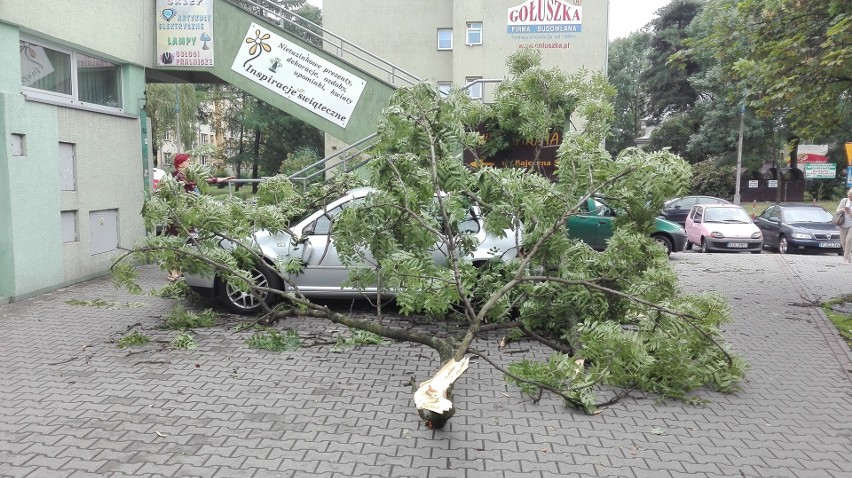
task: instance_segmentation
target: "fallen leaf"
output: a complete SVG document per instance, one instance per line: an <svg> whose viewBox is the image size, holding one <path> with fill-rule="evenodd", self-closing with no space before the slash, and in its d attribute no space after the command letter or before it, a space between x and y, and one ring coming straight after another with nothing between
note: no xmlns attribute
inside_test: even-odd
<svg viewBox="0 0 852 478"><path fill-rule="evenodd" d="M168 436L158 431L155 431L156 435L159 437L164 438Z"/></svg>
<svg viewBox="0 0 852 478"><path fill-rule="evenodd" d="M657 435L663 435L665 434L665 430L660 427L655 427L651 429L651 432Z"/></svg>

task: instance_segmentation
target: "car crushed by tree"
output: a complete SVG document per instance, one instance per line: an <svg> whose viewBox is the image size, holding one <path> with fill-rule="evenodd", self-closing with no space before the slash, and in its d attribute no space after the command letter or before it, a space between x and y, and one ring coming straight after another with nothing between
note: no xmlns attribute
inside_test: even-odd
<svg viewBox="0 0 852 478"><path fill-rule="evenodd" d="M494 104L472 101L459 89L443 97L434 86L426 83L398 90L378 124L379 141L367 166L371 192L333 217L331 236L342 264L350 265L349 285L375 295L392 292L400 313L460 320L464 327L446 335L386 321L379 300L373 319L337 312L309 299L287 273L275 275L286 286L275 288L255 282L251 271L264 262L261 245L245 240L259 230L289 234L290 223L351 190L342 178L304 193L279 178L263 184L255 202L187 195L164 184L145 212L149 224L166 221L194 233L193 237L150 237L130 254L193 274L214 273L232 286L257 298L273 293L279 300L276 306L261 300L264 321L306 315L434 350L435 374L415 387L414 404L428 428L441 428L456 411L451 388L469 366L492 366L536 401L543 393L554 393L568 405L594 414L635 390L691 402L693 391L704 386L731 393L743 377L747 365L725 345L720 326L730 320L729 307L719 293L683 294L663 249L650 236L664 199L685 194L691 167L672 153L629 149L612 158L602 147L612 115L611 88L601 75L572 74L542 67L534 49L513 54L507 61L511 75L497 88ZM563 129L564 140L558 148L555 181L521 168L468 168L460 159L460 151L499 151L518 137L544 146L554 128ZM614 235L601 253L567 235L567 224L595 194L604 196L625 213L614 217ZM467 258L479 245L460 227L474 203L485 231L498 236L523 227L516 252L504 260L472 261ZM500 345L482 339L496 334L506 341L529 341L551 352L545 360L534 354L504 366L497 358ZM132 287L135 271L127 260L114 266L116 281ZM298 277L304 262L288 259L283 270ZM492 132L486 140L475 129L485 124ZM437 244L445 260L433 260Z"/></svg>

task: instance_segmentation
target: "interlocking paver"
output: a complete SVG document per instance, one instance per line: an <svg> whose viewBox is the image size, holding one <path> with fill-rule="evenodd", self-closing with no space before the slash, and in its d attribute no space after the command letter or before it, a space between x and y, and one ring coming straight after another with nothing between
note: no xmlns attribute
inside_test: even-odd
<svg viewBox="0 0 852 478"><path fill-rule="evenodd" d="M842 267L837 256L798 256L679 253L671 257L684 291L718 290L730 300L734 320L724 328L727 341L752 365L741 392L731 396L700 390L697 395L710 401L702 407L644 397L627 398L597 416L586 416L549 396L534 404L490 368L476 361L455 389L459 411L444 431L427 431L413 411L409 378L425 379L434 368L435 353L409 344L362 348L340 354L320 346L279 354L247 349L243 343L250 333L231 330L242 318L226 317L231 326L194 331L200 347L193 351L161 350L159 345L129 350L115 347L116 340L136 322L156 340L169 341L171 332L156 327L176 301L152 296L136 297L114 289L105 277L0 308L0 419L0 476L85 476L280 477L305 476L480 477L594 476L599 477L850 476L850 470L852 415L852 355L819 309L800 305L846 293L852 269ZM277 325L319 335L343 328L318 319L290 319ZM143 303L144 307L116 309L71 306L67 300L96 298ZM148 266L140 268L144 288L162 286L162 272ZM503 364L524 355L493 355ZM500 339L491 337L480 346L486 348Z"/></svg>

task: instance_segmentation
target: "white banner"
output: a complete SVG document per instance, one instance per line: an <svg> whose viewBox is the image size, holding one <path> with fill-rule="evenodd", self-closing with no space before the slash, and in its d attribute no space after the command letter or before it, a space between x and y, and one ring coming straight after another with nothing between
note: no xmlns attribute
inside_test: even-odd
<svg viewBox="0 0 852 478"><path fill-rule="evenodd" d="M232 70L303 108L333 123L345 128L366 85L365 80L327 61L256 24L252 23L244 41L233 62Z"/></svg>

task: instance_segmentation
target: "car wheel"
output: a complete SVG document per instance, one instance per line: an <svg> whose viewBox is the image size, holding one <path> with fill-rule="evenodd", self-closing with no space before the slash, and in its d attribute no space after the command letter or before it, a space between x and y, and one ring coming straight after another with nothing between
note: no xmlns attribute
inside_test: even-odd
<svg viewBox="0 0 852 478"><path fill-rule="evenodd" d="M707 253L709 252L707 244L707 242L702 236L701 241L701 245L700 243L702 253Z"/></svg>
<svg viewBox="0 0 852 478"><path fill-rule="evenodd" d="M690 241L687 241L685 246L685 250L691 250L693 245Z"/></svg>
<svg viewBox="0 0 852 478"><path fill-rule="evenodd" d="M786 239L783 235L779 237L778 249L778 253L780 254L784 254L788 253L788 244Z"/></svg>
<svg viewBox="0 0 852 478"><path fill-rule="evenodd" d="M264 301L269 306L273 305L278 297L277 295L259 290L257 297L248 291L243 291L224 281L219 282L219 294L224 301L227 308L234 313L247 315L251 314L255 314L262 310ZM250 277L257 286L275 289L280 289L281 282L278 276L267 266L261 265L250 270Z"/></svg>
<svg viewBox="0 0 852 478"><path fill-rule="evenodd" d="M667 256L670 256L673 250L673 246L672 242L669 238L662 234L656 234L651 237L658 244L664 248Z"/></svg>

